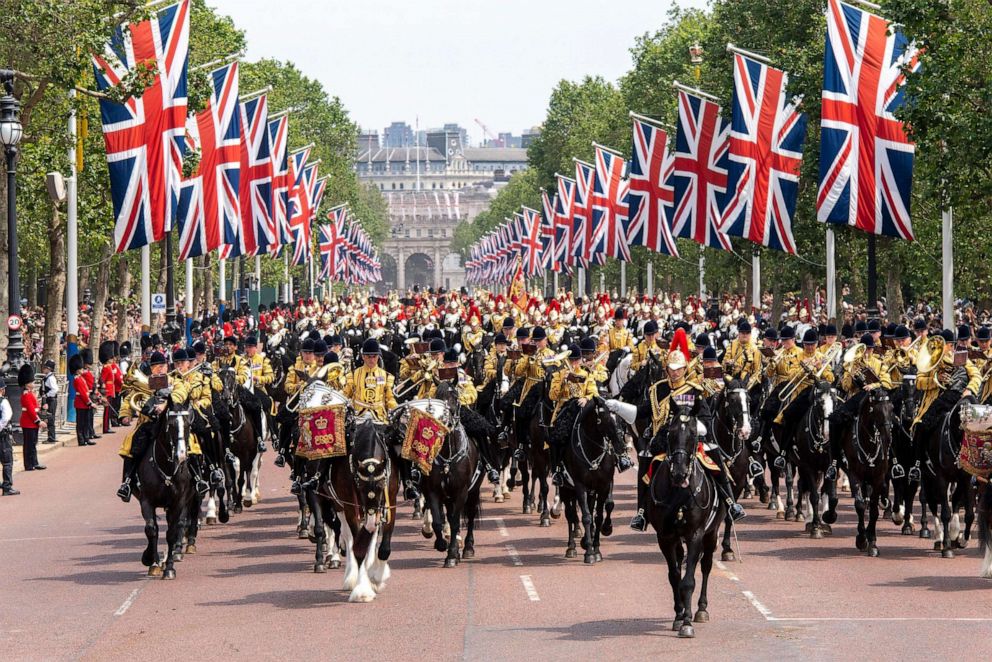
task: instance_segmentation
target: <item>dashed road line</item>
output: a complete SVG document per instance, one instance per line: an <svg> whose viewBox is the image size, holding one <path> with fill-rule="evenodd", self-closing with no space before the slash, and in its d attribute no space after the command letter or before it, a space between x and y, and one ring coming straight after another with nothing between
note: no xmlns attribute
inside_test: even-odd
<svg viewBox="0 0 992 662"><path fill-rule="evenodd" d="M521 575L520 578L530 601L540 601L539 595L534 585L530 575Z"/></svg>
<svg viewBox="0 0 992 662"><path fill-rule="evenodd" d="M115 616L122 616L131 606L138 595L141 589L136 587L130 594L127 598L122 604L114 613Z"/></svg>
<svg viewBox="0 0 992 662"><path fill-rule="evenodd" d="M513 545L506 544L505 548L514 566L523 566L523 563L517 551Z"/></svg>
<svg viewBox="0 0 992 662"><path fill-rule="evenodd" d="M764 616L766 620L775 620L770 610L765 605L761 603L751 591L744 590L742 593L762 616Z"/></svg>
<svg viewBox="0 0 992 662"><path fill-rule="evenodd" d="M500 517L496 517L492 519L495 523L500 536L504 538L509 537L509 533L505 525L504 519Z"/></svg>

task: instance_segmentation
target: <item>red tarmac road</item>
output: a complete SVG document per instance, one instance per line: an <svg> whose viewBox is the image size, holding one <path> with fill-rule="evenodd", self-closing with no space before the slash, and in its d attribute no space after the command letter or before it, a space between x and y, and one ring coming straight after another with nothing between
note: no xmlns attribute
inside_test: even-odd
<svg viewBox="0 0 992 662"><path fill-rule="evenodd" d="M295 537L294 498L290 498L285 471L274 468L268 453L262 475L263 502L225 524L202 529L198 553L177 564L177 581L147 580L139 558L145 542L137 503L123 504L114 496L121 469L115 452L117 432L93 448L66 447L47 456L48 471L17 475L22 496L0 499L0 660L124 659L201 659L209 657L267 659L476 660L652 659L704 655L709 659L913 659L980 645L992 634L992 582L979 579L977 541L951 561L939 558L928 541L902 536L889 521L880 524L880 559L869 559L854 550L851 499L844 499L834 534L816 542L802 535L802 525L778 521L755 500L748 501L749 516L739 530L743 561L717 565L710 586L710 623L697 625L694 640L679 640L671 630L672 602L662 558L652 536L627 529L633 499L632 472L623 475L617 488L616 533L603 544L604 563L590 566L565 557L565 519L540 529L534 516L520 514L519 491L505 504L485 503L475 558L448 570L404 505L394 541L391 582L372 604L349 604L341 586L343 570L314 575L312 545Z"/></svg>

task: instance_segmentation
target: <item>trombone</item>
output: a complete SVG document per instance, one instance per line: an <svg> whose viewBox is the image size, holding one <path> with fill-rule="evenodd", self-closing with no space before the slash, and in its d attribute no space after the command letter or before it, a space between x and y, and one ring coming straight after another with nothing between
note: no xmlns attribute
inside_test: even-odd
<svg viewBox="0 0 992 662"><path fill-rule="evenodd" d="M819 357L814 356L807 360L803 360L800 364L802 369L791 379L781 391L780 398L783 402L791 399L794 394L800 387L807 377L812 377L814 381L819 380L827 367L832 364L844 347L839 342L835 342L827 351L823 356ZM819 366L814 373L808 363Z"/></svg>

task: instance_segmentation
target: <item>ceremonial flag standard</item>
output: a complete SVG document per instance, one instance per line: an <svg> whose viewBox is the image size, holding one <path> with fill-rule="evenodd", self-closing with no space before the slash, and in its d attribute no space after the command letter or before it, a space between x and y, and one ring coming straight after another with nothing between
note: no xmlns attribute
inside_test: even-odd
<svg viewBox="0 0 992 662"><path fill-rule="evenodd" d="M869 12L836 0L829 0L827 7L827 33L822 98L820 180L817 202L817 216L820 221L853 226L866 232L914 240L909 209L915 146L907 138L903 123L894 114L905 102L903 68L918 70L918 51L896 26Z"/></svg>
<svg viewBox="0 0 992 662"><path fill-rule="evenodd" d="M734 60L734 90L728 159L728 193L722 216L721 232L747 239L757 244L795 254L796 249L792 231L792 220L797 203L799 175L806 129L806 116L798 110L799 101L788 97L786 91L788 79L785 72L736 52Z"/></svg>
<svg viewBox="0 0 992 662"><path fill-rule="evenodd" d="M161 240L170 229L176 213L181 182L186 130L190 2L183 0L177 4L157 10L149 20L117 28L102 52L92 56L97 89L103 92L109 91L140 66L153 62L156 72L152 84L138 97L130 97L121 104L107 99L100 99L101 116L110 178L110 188L115 222L114 243L116 253L138 248Z"/></svg>

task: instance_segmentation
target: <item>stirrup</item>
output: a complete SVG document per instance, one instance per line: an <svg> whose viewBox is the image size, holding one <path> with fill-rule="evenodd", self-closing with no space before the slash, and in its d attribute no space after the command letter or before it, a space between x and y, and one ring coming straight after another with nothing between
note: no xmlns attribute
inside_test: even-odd
<svg viewBox="0 0 992 662"><path fill-rule="evenodd" d="M736 522L746 517L746 513L743 507L739 503L733 502L728 508L728 513L733 521Z"/></svg>
<svg viewBox="0 0 992 662"><path fill-rule="evenodd" d="M832 464L826 469L824 479L830 481L835 481L837 478L837 467L835 464Z"/></svg>
<svg viewBox="0 0 992 662"><path fill-rule="evenodd" d="M275 461L275 463L274 461L275 466L280 467L280 468L285 466L285 458L282 453L281 453L276 456Z"/></svg>
<svg viewBox="0 0 992 662"><path fill-rule="evenodd" d="M892 465L891 472L891 477L894 479L900 479L905 477L906 473L904 469L900 463L896 463Z"/></svg>
<svg viewBox="0 0 992 662"><path fill-rule="evenodd" d="M302 486L299 481L294 480L291 486L290 493L299 497L302 493Z"/></svg>
<svg viewBox="0 0 992 662"><path fill-rule="evenodd" d="M500 475L496 469L490 468L487 473L487 477L490 483L494 484L498 484Z"/></svg>
<svg viewBox="0 0 992 662"><path fill-rule="evenodd" d="M206 495L210 491L210 487L208 483L201 478L196 481L196 490L200 496Z"/></svg>
<svg viewBox="0 0 992 662"><path fill-rule="evenodd" d="M755 459L751 459L748 466L749 478L752 479L763 474L764 472L764 468L762 464Z"/></svg>
<svg viewBox="0 0 992 662"><path fill-rule="evenodd" d="M556 486L560 487L564 485L564 478L561 469L556 469L552 475L552 484Z"/></svg>
<svg viewBox="0 0 992 662"><path fill-rule="evenodd" d="M631 460L626 453L618 454L617 461L617 468L619 473L622 473L627 470L631 468L633 464Z"/></svg>
<svg viewBox="0 0 992 662"><path fill-rule="evenodd" d="M524 451L522 447L519 447L514 450L513 454L513 458L519 462L525 459Z"/></svg>
<svg viewBox="0 0 992 662"><path fill-rule="evenodd" d="M405 487L404 492L404 498L407 500L417 500L420 496L419 490L416 487L412 482L408 482Z"/></svg>
<svg viewBox="0 0 992 662"><path fill-rule="evenodd" d="M266 444L264 440L259 440L257 445L258 451L259 453L263 453L267 451L267 449Z"/></svg>
<svg viewBox="0 0 992 662"><path fill-rule="evenodd" d="M643 532L647 530L647 522L645 517L643 508L639 508L637 512L630 522L630 528L636 531Z"/></svg>
<svg viewBox="0 0 992 662"><path fill-rule="evenodd" d="M773 465L774 467L781 470L786 468L786 459L783 455L779 455L774 458Z"/></svg>
<svg viewBox="0 0 992 662"><path fill-rule="evenodd" d="M918 466L914 466L909 470L908 474L910 482L921 482L921 471Z"/></svg>
<svg viewBox="0 0 992 662"><path fill-rule="evenodd" d="M117 491L116 495L126 503L130 501L132 494L130 483L130 478L123 483Z"/></svg>

